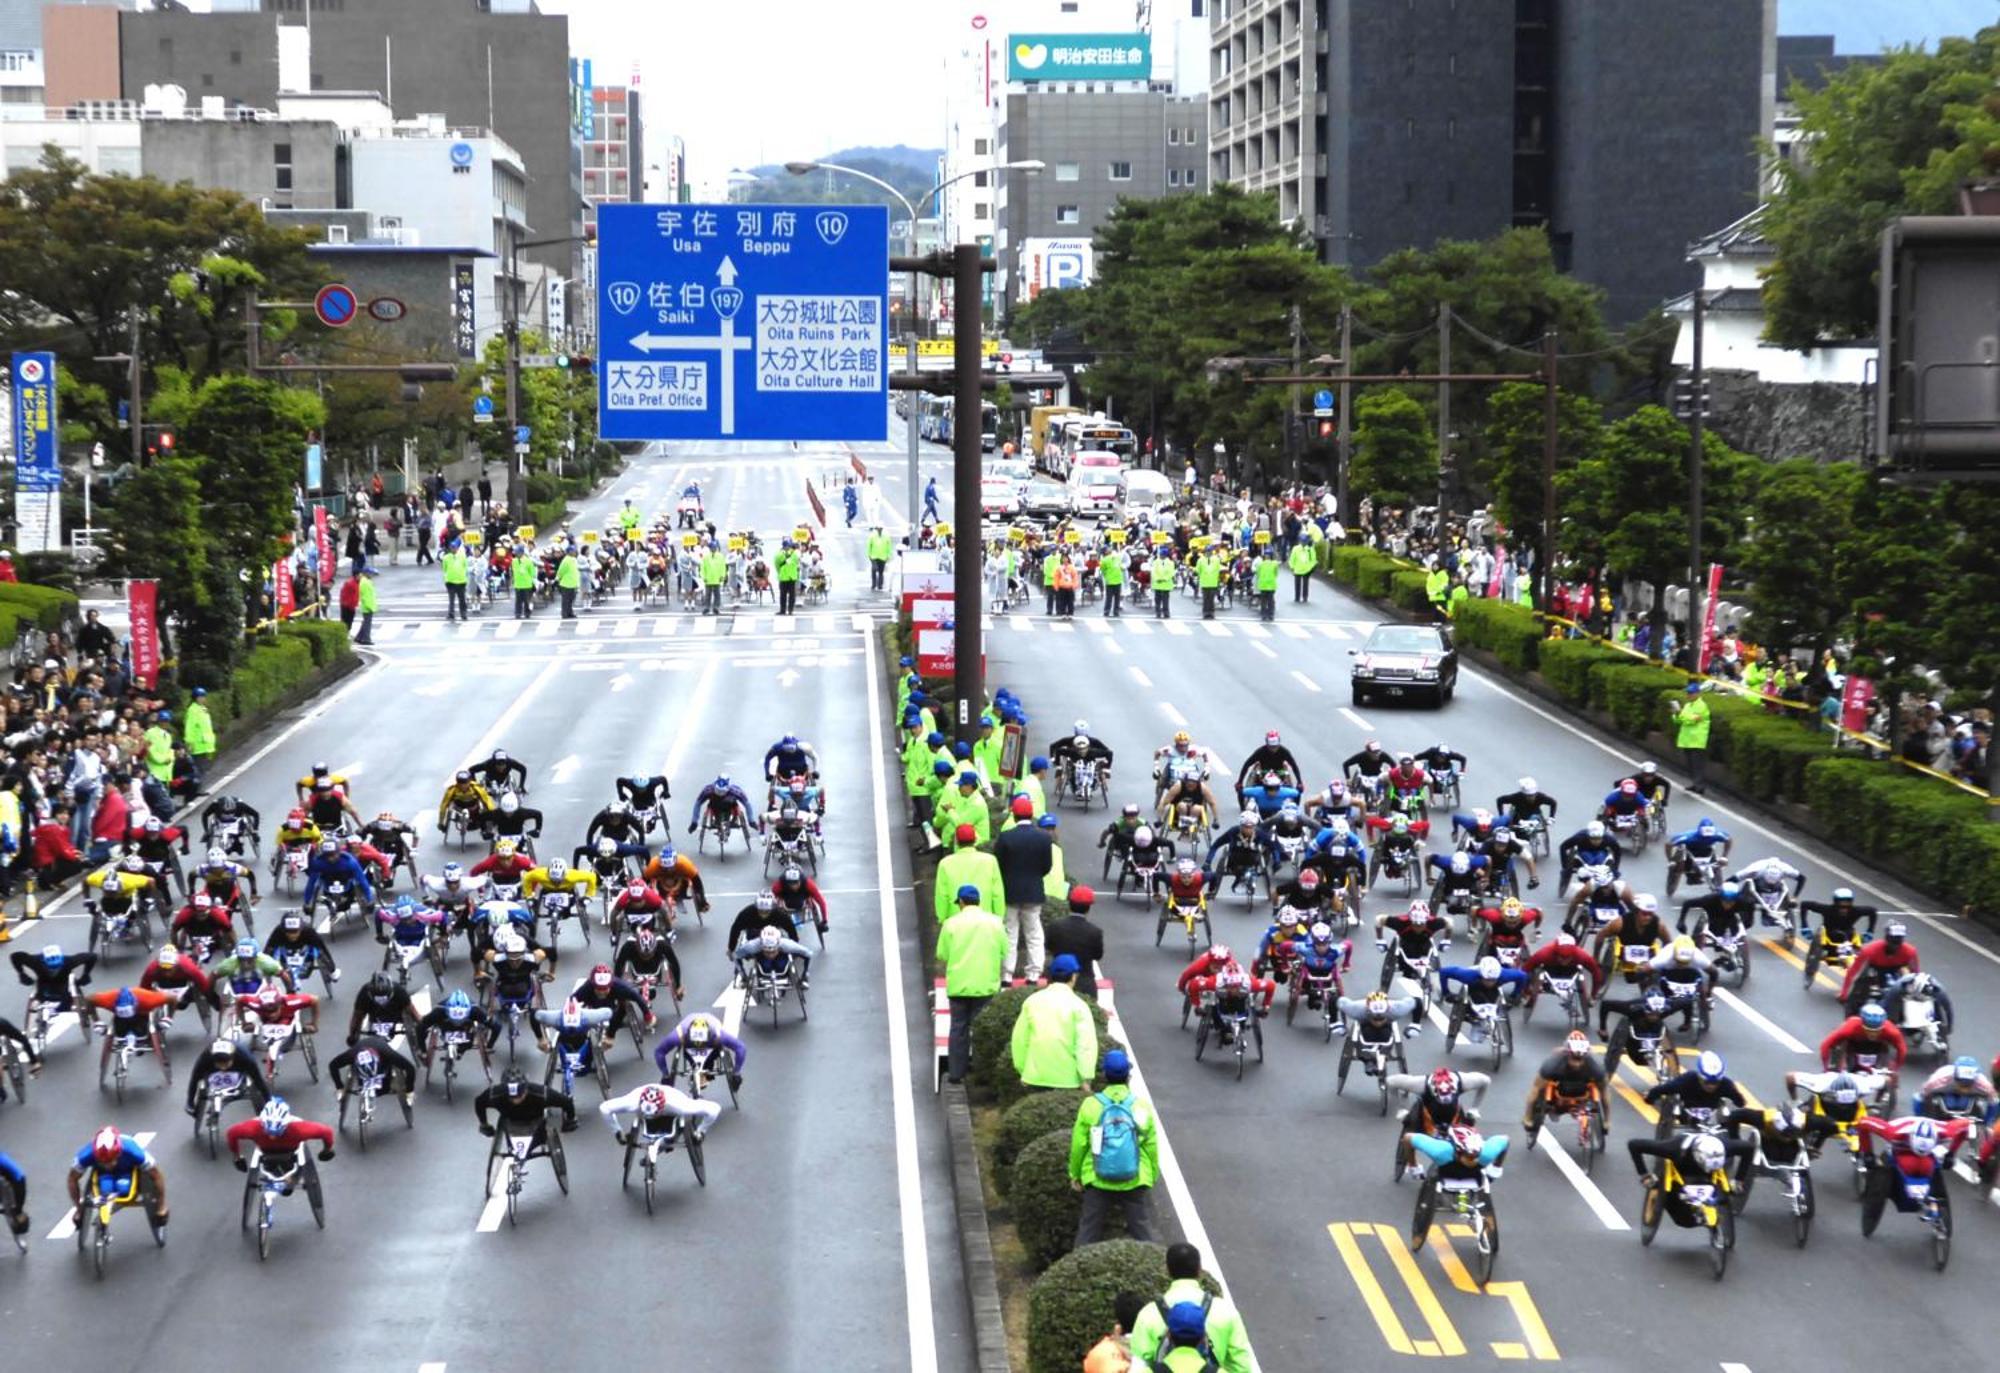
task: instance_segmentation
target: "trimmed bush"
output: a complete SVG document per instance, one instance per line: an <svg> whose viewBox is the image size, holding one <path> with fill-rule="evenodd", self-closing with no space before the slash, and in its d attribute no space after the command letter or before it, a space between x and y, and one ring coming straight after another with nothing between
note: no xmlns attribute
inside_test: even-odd
<svg viewBox="0 0 2000 1373"><path fill-rule="evenodd" d="M1590 673L1599 665L1628 664L1634 661L1627 655L1584 639L1544 639L1538 649L1540 671L1545 680L1568 701L1577 706L1587 705L1591 699Z"/></svg>
<svg viewBox="0 0 2000 1373"><path fill-rule="evenodd" d="M1337 545L1324 555L1326 563L1335 580L1349 586L1354 585L1358 579L1358 569L1362 558L1371 554L1371 550L1355 545Z"/></svg>
<svg viewBox="0 0 2000 1373"><path fill-rule="evenodd" d="M1043 1270L1072 1250L1081 1209L1081 1194L1070 1187L1067 1171L1071 1132L1067 1127L1046 1132L1023 1147L1009 1171L1007 1195L1011 1220L1032 1265Z"/></svg>
<svg viewBox="0 0 2000 1373"><path fill-rule="evenodd" d="M548 502L530 502L528 506L529 523L537 530L538 541L545 542L549 531L559 530L563 523L570 515L567 501L559 497Z"/></svg>
<svg viewBox="0 0 2000 1373"><path fill-rule="evenodd" d="M1362 550L1362 557L1357 561L1356 591L1364 597L1383 598L1389 596L1392 577L1399 571L1419 570L1413 564L1369 550Z"/></svg>
<svg viewBox="0 0 2000 1373"><path fill-rule="evenodd" d="M1391 599L1397 605L1409 610L1421 612L1428 611L1431 605L1427 592L1427 574L1419 571L1396 571L1391 576Z"/></svg>
<svg viewBox="0 0 2000 1373"><path fill-rule="evenodd" d="M996 1187L1004 1196L1009 1190L1009 1172L1017 1157L1030 1142L1054 1131L1061 1130L1066 1141L1071 1133L1080 1104L1089 1094L1080 1090L1036 1092L1023 1098L1007 1109L1000 1119L990 1161Z"/></svg>
<svg viewBox="0 0 2000 1373"><path fill-rule="evenodd" d="M1591 702L1610 712L1617 729L1640 738L1667 719L1663 702L1670 694L1682 691L1686 679L1685 674L1625 657L1621 662L1595 664L1590 670Z"/></svg>
<svg viewBox="0 0 2000 1373"><path fill-rule="evenodd" d="M1168 1286L1164 1246L1120 1238L1075 1249L1054 1263L1035 1282L1029 1293L1028 1373L1075 1373L1089 1349L1111 1329L1115 1318L1113 1304L1120 1293L1129 1291L1154 1298ZM1204 1273L1203 1286L1219 1293L1218 1285Z"/></svg>
<svg viewBox="0 0 2000 1373"><path fill-rule="evenodd" d="M1454 618L1455 630L1464 644L1492 652L1504 666L1517 671L1533 671L1539 662L1539 648L1545 632L1541 622L1532 609L1497 599L1475 597L1461 604Z"/></svg>
<svg viewBox="0 0 2000 1373"><path fill-rule="evenodd" d="M0 604L0 648L10 648L17 642L19 635L19 624L22 619L31 618L25 613L26 608L19 605Z"/></svg>
<svg viewBox="0 0 2000 1373"><path fill-rule="evenodd" d="M354 649L347 629L337 621L295 619L284 624L277 631L280 638L294 638L307 645L314 664L320 667L328 666L352 656Z"/></svg>
<svg viewBox="0 0 2000 1373"><path fill-rule="evenodd" d="M37 626L46 631L60 630L65 622L78 618L78 597L71 592L29 583L0 583L0 602L17 609L21 618L32 619Z"/></svg>
<svg viewBox="0 0 2000 1373"><path fill-rule="evenodd" d="M1762 799L1804 799L1804 770L1809 763L1830 755L1833 736L1816 729L1796 712L1771 713L1749 698L1722 696L1712 701L1714 725L1710 752L1725 762L1738 785Z"/></svg>

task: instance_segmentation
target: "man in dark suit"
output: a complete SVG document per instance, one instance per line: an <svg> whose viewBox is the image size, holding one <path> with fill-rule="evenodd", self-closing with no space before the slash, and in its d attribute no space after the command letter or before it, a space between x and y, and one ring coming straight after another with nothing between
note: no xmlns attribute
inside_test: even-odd
<svg viewBox="0 0 2000 1373"><path fill-rule="evenodd" d="M1080 970L1074 984L1077 995L1096 1000L1095 961L1105 956L1104 932L1087 916L1094 902L1094 891L1085 885L1071 886L1068 897L1069 913L1048 923L1046 931L1047 954L1050 959L1065 952L1076 958Z"/></svg>

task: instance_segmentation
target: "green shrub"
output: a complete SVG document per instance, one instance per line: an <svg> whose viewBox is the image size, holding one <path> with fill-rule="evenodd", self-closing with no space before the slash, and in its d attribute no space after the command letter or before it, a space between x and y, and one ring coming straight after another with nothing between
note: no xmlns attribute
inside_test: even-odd
<svg viewBox="0 0 2000 1373"><path fill-rule="evenodd" d="M352 656L354 651L349 633L339 622L308 619L295 619L285 623L277 632L280 638L293 638L307 644L315 666L325 667Z"/></svg>
<svg viewBox="0 0 2000 1373"><path fill-rule="evenodd" d="M1065 1128L1048 1132L1028 1143L1020 1152L1009 1171L1007 1194L1010 1216L1029 1261L1040 1271L1072 1250L1081 1208L1081 1194L1069 1185L1067 1167L1072 1132Z"/></svg>
<svg viewBox="0 0 2000 1373"><path fill-rule="evenodd" d="M1009 1170L1026 1145L1051 1131L1062 1130L1067 1138L1073 1127L1079 1106L1089 1093L1080 1090L1036 1092L1014 1103L1002 1115L992 1147L990 1163L996 1187L1004 1196L1009 1190Z"/></svg>
<svg viewBox="0 0 2000 1373"><path fill-rule="evenodd" d="M1419 612L1429 611L1431 605L1427 591L1427 574L1419 571L1396 571L1391 576L1391 600L1400 607Z"/></svg>
<svg viewBox="0 0 2000 1373"><path fill-rule="evenodd" d="M1488 598L1473 598L1461 604L1454 618L1456 632L1463 643L1492 652L1504 666L1517 671L1532 671L1537 665L1539 647L1545 631L1534 611L1514 603Z"/></svg>
<svg viewBox="0 0 2000 1373"><path fill-rule="evenodd" d="M233 698L232 716L238 719L257 715L281 703L289 693L312 676L315 669L309 644L302 639L294 637L263 643L252 649L232 674L229 690Z"/></svg>
<svg viewBox="0 0 2000 1373"><path fill-rule="evenodd" d="M1570 703L1581 706L1591 701L1590 673L1599 665L1632 663L1627 655L1584 639L1544 639L1538 649L1539 669L1545 680Z"/></svg>
<svg viewBox="0 0 2000 1373"><path fill-rule="evenodd" d="M1609 711L1617 728L1623 732L1640 738L1667 719L1662 702L1668 694L1682 689L1686 678L1684 674L1629 658L1616 662L1594 664L1590 670L1591 696L1593 703Z"/></svg>
<svg viewBox="0 0 2000 1373"><path fill-rule="evenodd" d="M72 592L30 583L0 583L0 602L18 608L21 618L33 620L44 631L59 631L66 621L77 618L78 597Z"/></svg>
<svg viewBox="0 0 2000 1373"><path fill-rule="evenodd" d="M1710 753L1725 763L1739 786L1764 800L1803 799L1805 766L1830 754L1832 736L1814 728L1806 719L1793 712L1770 714L1757 702L1748 698L1723 696L1712 701L1714 725Z"/></svg>
<svg viewBox="0 0 2000 1373"><path fill-rule="evenodd" d="M27 617L24 606L0 604L0 648L11 648L17 641L19 634L19 622Z"/></svg>
<svg viewBox="0 0 2000 1373"><path fill-rule="evenodd" d="M547 502L530 502L528 509L528 522L537 530L537 542L545 543L552 532L559 530L569 515L568 502L559 496Z"/></svg>
<svg viewBox="0 0 2000 1373"><path fill-rule="evenodd" d="M1358 559L1355 586L1357 593L1364 597L1381 598L1389 595L1392 577L1399 571L1418 570L1415 565L1365 548Z"/></svg>
<svg viewBox="0 0 2000 1373"><path fill-rule="evenodd" d="M562 499L563 495L561 480L551 472L537 471L527 474L525 486L526 499L529 505L542 504Z"/></svg>
<svg viewBox="0 0 2000 1373"><path fill-rule="evenodd" d="M1116 1296L1127 1291L1153 1298L1164 1292L1169 1282L1163 1246L1120 1238L1075 1249L1054 1263L1036 1280L1029 1294L1028 1339L1028 1373L1074 1373L1091 1347L1112 1329ZM1219 1286L1204 1273L1203 1286L1219 1293Z"/></svg>
<svg viewBox="0 0 2000 1373"><path fill-rule="evenodd" d="M1351 586L1357 582L1359 565L1362 558L1371 554L1371 550L1355 545L1338 545L1323 554L1323 560L1336 581Z"/></svg>

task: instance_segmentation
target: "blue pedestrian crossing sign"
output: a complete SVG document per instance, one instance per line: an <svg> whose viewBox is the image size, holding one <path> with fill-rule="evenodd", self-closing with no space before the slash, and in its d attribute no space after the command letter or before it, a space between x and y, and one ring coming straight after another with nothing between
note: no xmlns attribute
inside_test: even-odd
<svg viewBox="0 0 2000 1373"><path fill-rule="evenodd" d="M1316 416L1322 417L1331 416L1335 402L1334 393L1329 389L1321 388L1314 394L1314 404Z"/></svg>
<svg viewBox="0 0 2000 1373"><path fill-rule="evenodd" d="M879 441L887 437L888 211L882 206L673 205L609 204L599 207L599 429L606 440L693 439Z"/></svg>

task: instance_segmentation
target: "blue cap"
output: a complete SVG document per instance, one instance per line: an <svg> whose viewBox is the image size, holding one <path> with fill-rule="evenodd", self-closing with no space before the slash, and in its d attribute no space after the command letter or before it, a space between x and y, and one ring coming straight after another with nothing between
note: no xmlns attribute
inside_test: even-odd
<svg viewBox="0 0 2000 1373"><path fill-rule="evenodd" d="M199 687L195 687L192 691L192 696L196 699L204 698L207 694L205 688Z"/></svg>
<svg viewBox="0 0 2000 1373"><path fill-rule="evenodd" d="M1164 1315L1168 1339L1177 1343L1198 1342L1205 1338L1207 1313L1200 1302L1184 1301L1173 1304Z"/></svg>
<svg viewBox="0 0 2000 1373"><path fill-rule="evenodd" d="M945 738L941 732L933 730L927 736L926 741L929 746L933 747L942 746L945 742Z"/></svg>
<svg viewBox="0 0 2000 1373"><path fill-rule="evenodd" d="M971 748L969 744L963 741L960 741L955 744L954 749L955 756L959 758L969 758L971 754Z"/></svg>
<svg viewBox="0 0 2000 1373"><path fill-rule="evenodd" d="M927 703L929 699L926 693L920 689L913 689L908 698L911 703L922 704Z"/></svg>
<svg viewBox="0 0 2000 1373"><path fill-rule="evenodd" d="M1687 694L1694 694L1699 693L1702 689L1702 685L1700 681L1695 679L1690 679L1686 684L1684 689Z"/></svg>
<svg viewBox="0 0 2000 1373"><path fill-rule="evenodd" d="M903 668L909 668L913 667L913 659L908 656L902 656L899 660L899 666Z"/></svg>
<svg viewBox="0 0 2000 1373"><path fill-rule="evenodd" d="M1104 1055L1102 1066L1104 1077L1109 1081L1117 1082L1126 1080L1129 1076L1132 1065L1129 1057L1124 1050L1114 1048Z"/></svg>
<svg viewBox="0 0 2000 1373"><path fill-rule="evenodd" d="M906 711L902 722L905 728L922 727L922 718L919 712L913 709Z"/></svg>
<svg viewBox="0 0 2000 1373"><path fill-rule="evenodd" d="M974 771L960 772L957 779L958 785L964 786L968 785L975 786L979 785L979 777Z"/></svg>
<svg viewBox="0 0 2000 1373"><path fill-rule="evenodd" d="M957 891L957 899L961 902L977 902L981 896L980 890L976 885L967 883L960 886Z"/></svg>
<svg viewBox="0 0 2000 1373"><path fill-rule="evenodd" d="M940 776L949 776L952 770L952 765L944 759L934 761L933 768L934 773Z"/></svg>
<svg viewBox="0 0 2000 1373"><path fill-rule="evenodd" d="M1037 822L1040 828L1055 829L1058 825L1058 819L1054 813L1044 813Z"/></svg>
<svg viewBox="0 0 2000 1373"><path fill-rule="evenodd" d="M161 723L171 723L173 718L171 711L163 709L157 713L157 720Z"/></svg>
<svg viewBox="0 0 2000 1373"><path fill-rule="evenodd" d="M1055 957L1048 965L1048 975L1054 979L1062 979L1076 976L1080 970L1080 965L1077 959L1072 955L1065 953Z"/></svg>
<svg viewBox="0 0 2000 1373"><path fill-rule="evenodd" d="M1036 755L1030 759L1030 771L1042 771L1049 769L1050 761L1046 756Z"/></svg>

